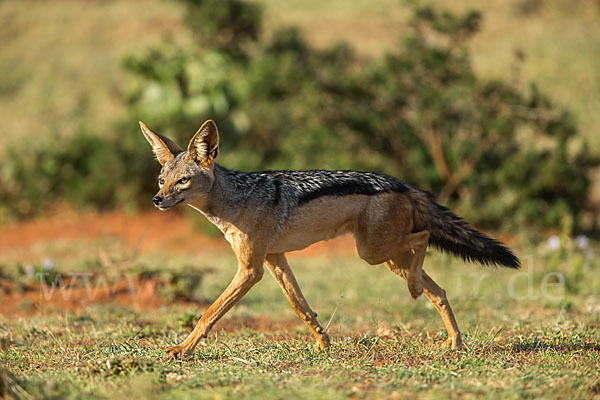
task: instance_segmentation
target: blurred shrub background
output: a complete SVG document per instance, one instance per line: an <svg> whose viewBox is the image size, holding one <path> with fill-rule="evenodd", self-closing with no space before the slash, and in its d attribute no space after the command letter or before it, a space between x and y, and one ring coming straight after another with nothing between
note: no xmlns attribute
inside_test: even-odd
<svg viewBox="0 0 600 400"><path fill-rule="evenodd" d="M7 1L0 3L1 14L7 22L0 30L0 40L8 44L0 57L0 115L5 119L0 170L0 221L42 214L52 205L64 201L77 208L136 208L149 206L159 168L137 126L138 119L184 145L204 120L212 117L220 127L222 151L218 162L233 169L360 169L392 174L410 184L436 193L440 202L449 205L481 228L543 230L561 225L588 232L598 231L598 193L592 192L600 163L599 114L590 115L589 105L600 105L600 4L591 0L578 2L531 0L443 3L448 7L393 1L333 2L329 5L228 0L146 1L138 5L126 2L65 2L60 7L46 3ZM478 43L478 33L485 28L489 14L494 24ZM507 28L504 43L489 33ZM328 18L328 12L338 16L338 31ZM77 34L90 39L77 48ZM80 18L84 23L69 25L69 20ZM525 49L515 45L522 34ZM62 23L57 33L47 27ZM584 64L597 74L588 77ZM105 35L93 34L100 24ZM532 35L532 25L543 31ZM597 35L585 30L594 25ZM559 63L553 71L546 63Z"/></svg>

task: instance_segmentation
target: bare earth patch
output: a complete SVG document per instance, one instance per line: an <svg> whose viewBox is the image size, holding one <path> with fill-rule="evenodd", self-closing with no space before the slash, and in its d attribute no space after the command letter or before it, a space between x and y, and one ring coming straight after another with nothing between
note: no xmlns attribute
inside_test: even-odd
<svg viewBox="0 0 600 400"><path fill-rule="evenodd" d="M195 230L188 220L177 210L162 212L155 210L146 210L134 215L130 215L117 211L79 215L68 212L63 212L47 217L4 226L0 226L0 258L12 261L28 262L44 255L37 250L40 243L48 244L69 241L92 242L105 238L117 239L124 246L145 253L170 252L188 253L192 254L201 251L229 251L230 247L223 237L211 238ZM303 251L291 253L295 256L303 256L348 254L355 252L353 238L346 236L326 242L318 243Z"/></svg>
<svg viewBox="0 0 600 400"><path fill-rule="evenodd" d="M122 212L92 213L78 215L68 211L59 211L50 216L4 226L0 226L0 263L35 263L44 258L62 259L60 254L52 254L47 249L59 243L74 243L67 248L67 253L86 252L90 249L102 249L101 241L108 238L118 242L122 248L133 249L139 254L190 254L230 252L230 247L223 237L211 238L195 230L188 220L177 210L163 212L148 210L131 216ZM157 309L170 303L161 296L160 289L163 284L160 277L119 276L100 282L95 278L82 275L65 275L62 280L43 284L33 279L20 283L0 278L0 315L10 318L53 312L63 313L68 312L79 313L96 304L113 304L129 308L137 312ZM352 238L348 236L315 245L301 252L294 252L292 257L309 257L317 255L348 254L355 251ZM270 331L274 322L238 320L231 320L226 324ZM180 303L186 303L185 299L176 299Z"/></svg>
<svg viewBox="0 0 600 400"><path fill-rule="evenodd" d="M106 286L92 284L91 286L79 285L70 277L65 277L63 282L65 286L62 290L58 284L54 287L50 284L46 285L39 282L31 282L22 287L15 282L0 278L0 313L6 317L11 318L22 316L30 316L38 313L45 314L49 312L80 312L95 304L106 304L111 303L130 308L136 311L148 310L160 307L165 302L161 299L159 288L161 284L160 280L153 278L148 279L140 278L122 278L110 283ZM82 278L78 276L75 280Z"/></svg>

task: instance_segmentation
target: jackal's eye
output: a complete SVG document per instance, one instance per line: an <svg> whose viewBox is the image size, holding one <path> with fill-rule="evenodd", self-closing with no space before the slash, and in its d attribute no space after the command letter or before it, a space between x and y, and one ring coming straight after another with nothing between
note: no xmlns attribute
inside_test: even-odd
<svg viewBox="0 0 600 400"><path fill-rule="evenodd" d="M164 185L165 181L165 180L164 178L160 178L158 181L159 185L162 185L160 186Z"/></svg>
<svg viewBox="0 0 600 400"><path fill-rule="evenodd" d="M185 183L189 182L190 179L186 177L182 178L177 182L181 184L187 184Z"/></svg>

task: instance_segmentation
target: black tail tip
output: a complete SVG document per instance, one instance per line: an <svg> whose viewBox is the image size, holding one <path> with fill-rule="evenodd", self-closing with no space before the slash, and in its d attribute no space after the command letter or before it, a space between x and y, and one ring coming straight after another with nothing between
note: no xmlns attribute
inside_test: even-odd
<svg viewBox="0 0 600 400"><path fill-rule="evenodd" d="M518 258L511 250L501 245L495 245L489 259L490 263L509 268L515 269L519 269L521 266L520 260Z"/></svg>

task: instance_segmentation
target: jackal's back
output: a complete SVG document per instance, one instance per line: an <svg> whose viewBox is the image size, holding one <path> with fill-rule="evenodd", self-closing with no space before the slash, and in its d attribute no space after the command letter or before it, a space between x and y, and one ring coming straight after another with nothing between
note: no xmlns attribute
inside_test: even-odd
<svg viewBox="0 0 600 400"><path fill-rule="evenodd" d="M386 175L369 172L342 170L331 171L327 170L304 170L300 171L274 170L255 172L247 172L231 171L219 166L222 172L239 188L245 188L244 192L249 196L254 196L269 204L276 205L283 202L301 205L324 196L343 196L356 194L371 195L392 192L404 193L409 187L396 178Z"/></svg>

